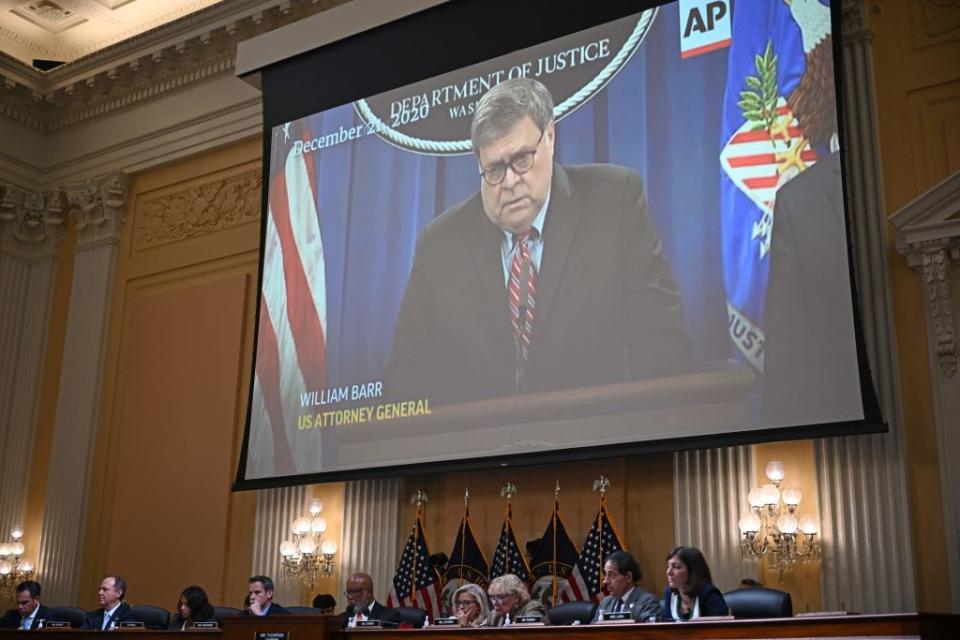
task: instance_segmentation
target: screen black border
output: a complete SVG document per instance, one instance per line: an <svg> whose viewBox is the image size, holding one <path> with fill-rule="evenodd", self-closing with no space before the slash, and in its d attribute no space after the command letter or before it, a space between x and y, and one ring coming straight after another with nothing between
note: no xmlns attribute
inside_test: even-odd
<svg viewBox="0 0 960 640"><path fill-rule="evenodd" d="M263 93L263 176L270 175L272 128L287 122L589 28L657 6L671 4L670 0L607 0L603 2L540 0L453 0L376 27L261 69ZM259 257L256 316L244 434L233 491L240 491L359 479L394 477L469 470L563 463L595 459L801 439L835 437L888 431L877 398L866 354L859 298L854 275L846 127L842 78L840 1L831 0L835 78L848 253L848 263L864 420L859 420L653 440L519 454L416 463L255 479L245 479L249 441L263 273L263 251ZM269 181L264 180L261 204L261 247L266 231ZM324 82L307 83L304 78L325 78Z"/></svg>

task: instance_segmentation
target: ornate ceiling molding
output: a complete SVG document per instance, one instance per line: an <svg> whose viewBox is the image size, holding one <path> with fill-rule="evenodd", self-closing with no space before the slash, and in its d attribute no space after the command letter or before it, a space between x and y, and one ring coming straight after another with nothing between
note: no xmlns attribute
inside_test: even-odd
<svg viewBox="0 0 960 640"><path fill-rule="evenodd" d="M8 56L0 54L0 116L44 132L51 132L146 102L216 76L232 73L235 66L237 44L242 41L344 3L350 0L232 0L189 15L181 19L47 72L40 72Z"/></svg>
<svg viewBox="0 0 960 640"><path fill-rule="evenodd" d="M922 273L932 325L934 345L941 373L951 378L957 371L958 355L950 277L952 261L960 264L960 170L939 183L892 215L890 219L895 229L897 250L906 258L909 265Z"/></svg>

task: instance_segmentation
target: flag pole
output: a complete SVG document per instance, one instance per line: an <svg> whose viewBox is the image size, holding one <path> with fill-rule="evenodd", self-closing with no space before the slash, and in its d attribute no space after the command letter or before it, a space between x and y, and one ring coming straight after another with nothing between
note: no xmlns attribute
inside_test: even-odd
<svg viewBox="0 0 960 640"><path fill-rule="evenodd" d="M412 576L410 598L413 606L417 607L416 587L417 583L416 578L416 571L419 546L419 535L422 530L422 524L423 506L427 501L427 497L426 493L419 489L411 498L411 502L415 502L417 507L417 515L413 533L414 543L412 567Z"/></svg>
<svg viewBox="0 0 960 640"><path fill-rule="evenodd" d="M557 566L557 525L559 502L559 495L560 489L559 484L559 480L555 478L555 499L552 520L552 541L553 545L552 552L552 596L551 605L556 606L558 593Z"/></svg>
<svg viewBox="0 0 960 640"><path fill-rule="evenodd" d="M602 578L604 557L603 548L603 539L602 518L605 507L605 496L610 484L609 479L602 475L594 482L593 491L599 491L600 495L600 508L598 512L597 519L598 543L599 547L598 562L598 584L600 584L602 589Z"/></svg>
<svg viewBox="0 0 960 640"><path fill-rule="evenodd" d="M468 487L465 487L464 501L465 507L465 512L464 521L461 530L461 560L459 568L459 586L462 587L464 583L463 571L464 571L463 561L465 557L465 534L469 519L469 491Z"/></svg>

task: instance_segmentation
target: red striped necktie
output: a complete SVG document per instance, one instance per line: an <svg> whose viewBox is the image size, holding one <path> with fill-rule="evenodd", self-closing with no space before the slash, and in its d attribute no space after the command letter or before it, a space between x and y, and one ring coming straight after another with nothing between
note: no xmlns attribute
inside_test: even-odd
<svg viewBox="0 0 960 640"><path fill-rule="evenodd" d="M535 237L536 230L532 229L514 236L514 255L511 263L508 287L508 298L511 321L515 343L518 345L518 359L517 376L518 386L522 379L523 366L526 362L529 354L534 316L537 275L536 267L533 263L527 243L531 239Z"/></svg>

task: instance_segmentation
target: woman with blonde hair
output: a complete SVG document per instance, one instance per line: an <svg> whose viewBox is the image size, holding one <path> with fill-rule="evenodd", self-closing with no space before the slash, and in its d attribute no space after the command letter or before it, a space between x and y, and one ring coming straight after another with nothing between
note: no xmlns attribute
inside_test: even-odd
<svg viewBox="0 0 960 640"><path fill-rule="evenodd" d="M532 599L524 583L515 574L506 574L493 579L488 588L488 593L493 608L488 615L488 626L502 626L514 622L519 616L539 615L544 623L548 623L546 611L543 605L540 601Z"/></svg>
<svg viewBox="0 0 960 640"><path fill-rule="evenodd" d="M486 594L481 587L473 583L466 583L454 591L451 602L453 613L461 627L473 627L486 626L490 610Z"/></svg>

